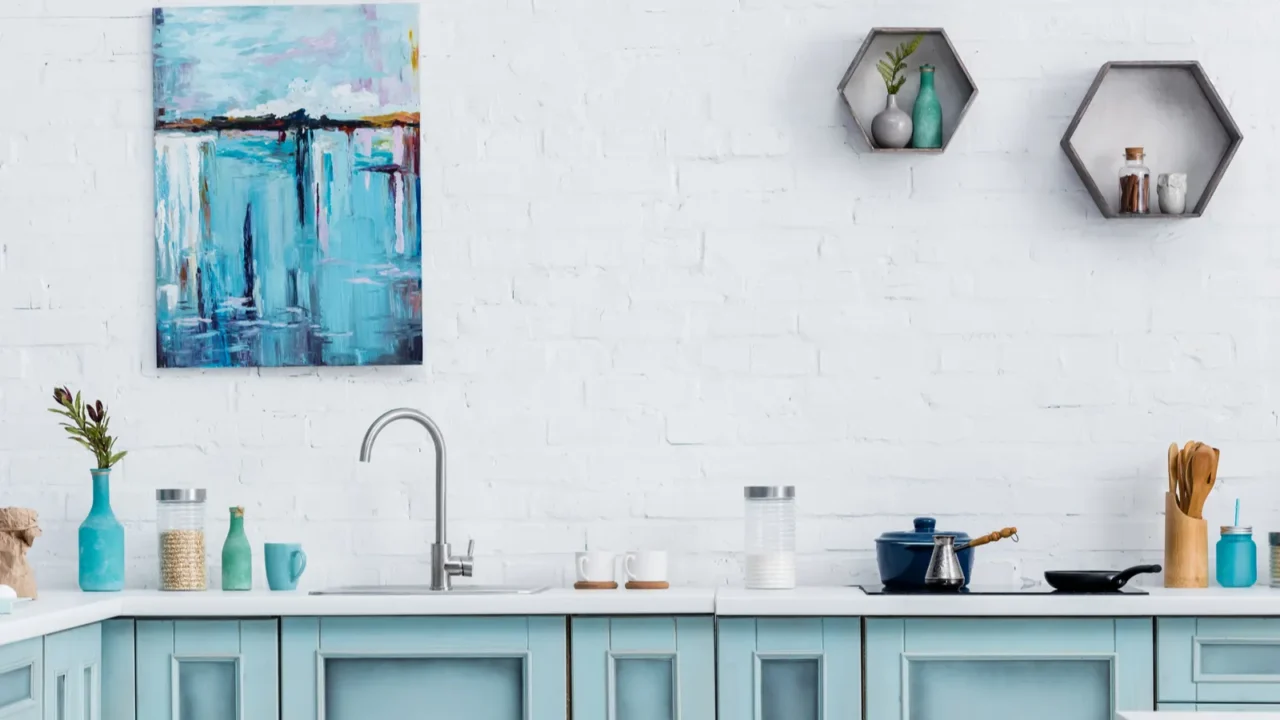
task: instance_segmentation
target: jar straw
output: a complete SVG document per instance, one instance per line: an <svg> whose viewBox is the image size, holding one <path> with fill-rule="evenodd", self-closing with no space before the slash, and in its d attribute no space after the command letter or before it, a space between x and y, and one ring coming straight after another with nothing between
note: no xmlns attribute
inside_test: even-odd
<svg viewBox="0 0 1280 720"><path fill-rule="evenodd" d="M1239 526L1240 506L1240 501L1238 497L1235 502L1235 509L1234 526Z"/></svg>

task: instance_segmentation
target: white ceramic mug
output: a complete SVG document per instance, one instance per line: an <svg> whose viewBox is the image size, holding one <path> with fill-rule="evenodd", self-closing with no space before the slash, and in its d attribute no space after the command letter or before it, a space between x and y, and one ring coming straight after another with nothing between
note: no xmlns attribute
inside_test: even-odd
<svg viewBox="0 0 1280 720"><path fill-rule="evenodd" d="M639 551L628 553L625 557L623 564L624 570L628 581L653 582L667 581L667 553L663 551Z"/></svg>
<svg viewBox="0 0 1280 720"><path fill-rule="evenodd" d="M577 581L590 582L615 582L615 555L609 552L597 551L575 553L575 564Z"/></svg>

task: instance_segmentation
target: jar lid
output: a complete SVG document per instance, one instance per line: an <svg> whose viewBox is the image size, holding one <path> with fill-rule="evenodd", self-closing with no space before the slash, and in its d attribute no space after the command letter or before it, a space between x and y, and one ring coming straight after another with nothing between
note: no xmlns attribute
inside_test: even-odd
<svg viewBox="0 0 1280 720"><path fill-rule="evenodd" d="M158 489L156 492L156 498L158 502L204 502L206 498L206 490L202 488L182 488L180 489Z"/></svg>
<svg viewBox="0 0 1280 720"><path fill-rule="evenodd" d="M1140 159L1144 154L1144 147L1125 147L1125 154L1127 159Z"/></svg>
<svg viewBox="0 0 1280 720"><path fill-rule="evenodd" d="M1280 532L1269 532L1269 544L1272 546L1280 546Z"/></svg>
<svg viewBox="0 0 1280 720"><path fill-rule="evenodd" d="M966 533L936 530L936 520L931 517L918 517L913 520L914 531L898 531L886 532L876 539L877 544L881 542L916 545L934 545L934 535L942 535L954 537L957 544L962 544L968 542L970 538Z"/></svg>
<svg viewBox="0 0 1280 720"><path fill-rule="evenodd" d="M935 67L930 64L924 64L919 67L921 72L929 72L931 73L935 71Z"/></svg>
<svg viewBox="0 0 1280 720"><path fill-rule="evenodd" d="M746 486L744 489L744 497L747 499L783 499L795 497L795 490L794 486Z"/></svg>
<svg viewBox="0 0 1280 720"><path fill-rule="evenodd" d="M1252 535L1252 526L1220 526L1220 531L1222 535Z"/></svg>

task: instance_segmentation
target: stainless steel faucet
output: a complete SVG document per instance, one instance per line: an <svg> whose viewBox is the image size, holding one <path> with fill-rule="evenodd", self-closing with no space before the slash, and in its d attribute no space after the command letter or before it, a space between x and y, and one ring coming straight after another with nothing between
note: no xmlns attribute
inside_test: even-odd
<svg viewBox="0 0 1280 720"><path fill-rule="evenodd" d="M473 570L474 540L469 541L467 553L464 557L451 557L450 546L446 539L446 448L440 429L430 417L416 409L402 408L386 412L375 420L365 434L360 451L360 461L365 462L370 461L374 444L378 436L387 425L399 420L411 420L425 428L432 439L436 451L435 476L436 499L435 504L435 541L431 547L431 591L447 591L451 589L451 577L457 575L471 577Z"/></svg>

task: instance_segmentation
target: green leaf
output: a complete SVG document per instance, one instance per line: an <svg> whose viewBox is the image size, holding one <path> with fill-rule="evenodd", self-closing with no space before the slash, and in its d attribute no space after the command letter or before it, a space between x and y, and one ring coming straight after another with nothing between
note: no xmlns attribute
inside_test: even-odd
<svg viewBox="0 0 1280 720"><path fill-rule="evenodd" d="M107 468L115 465L127 455L127 451L123 451L110 456Z"/></svg>

